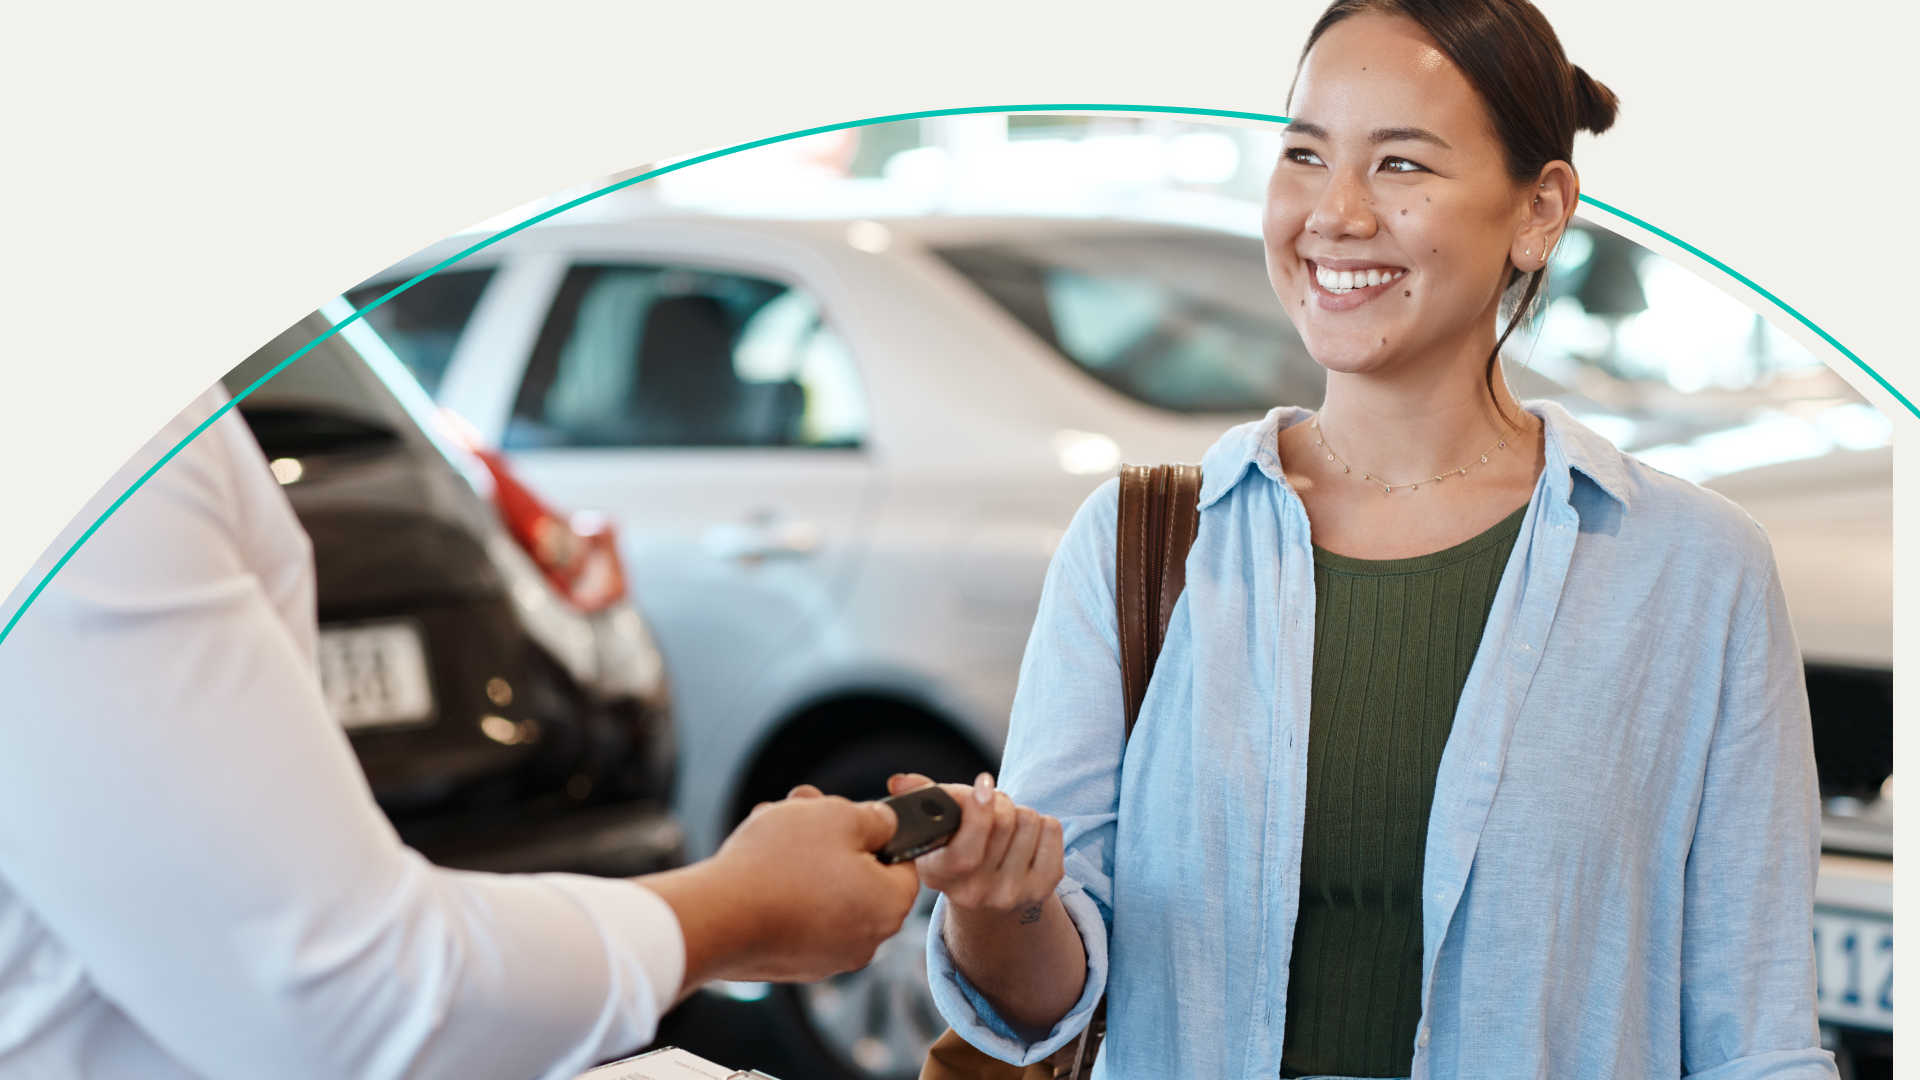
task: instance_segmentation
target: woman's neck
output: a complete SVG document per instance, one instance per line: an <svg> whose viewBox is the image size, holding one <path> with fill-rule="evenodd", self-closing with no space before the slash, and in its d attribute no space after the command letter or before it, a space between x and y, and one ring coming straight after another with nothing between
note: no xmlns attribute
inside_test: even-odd
<svg viewBox="0 0 1920 1080"><path fill-rule="evenodd" d="M1326 399L1318 418L1321 437L1346 465L1392 484L1416 482L1472 464L1498 442L1537 426L1538 420L1521 409L1497 371L1491 395L1484 377L1466 378L1457 364L1382 373L1328 373Z"/></svg>

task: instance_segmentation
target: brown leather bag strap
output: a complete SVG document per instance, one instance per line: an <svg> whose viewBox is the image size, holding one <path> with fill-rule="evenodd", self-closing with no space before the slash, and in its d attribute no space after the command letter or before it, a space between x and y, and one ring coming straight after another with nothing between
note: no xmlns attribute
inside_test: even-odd
<svg viewBox="0 0 1920 1080"><path fill-rule="evenodd" d="M1152 466L1128 465L1121 466L1116 547L1116 596L1126 735L1130 737L1166 635L1170 614L1185 585L1186 558L1197 534L1201 467L1190 463Z"/></svg>

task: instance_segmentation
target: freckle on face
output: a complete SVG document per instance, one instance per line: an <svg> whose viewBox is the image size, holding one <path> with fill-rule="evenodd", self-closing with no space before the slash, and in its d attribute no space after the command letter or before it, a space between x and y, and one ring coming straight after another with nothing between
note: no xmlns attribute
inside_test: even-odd
<svg viewBox="0 0 1920 1080"><path fill-rule="evenodd" d="M1405 216L1408 212L1405 208L1400 211L1401 216Z"/></svg>

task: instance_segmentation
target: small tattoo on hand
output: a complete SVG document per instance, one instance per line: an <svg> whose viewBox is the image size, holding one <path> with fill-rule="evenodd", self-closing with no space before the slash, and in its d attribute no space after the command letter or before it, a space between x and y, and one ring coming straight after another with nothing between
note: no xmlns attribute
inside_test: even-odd
<svg viewBox="0 0 1920 1080"><path fill-rule="evenodd" d="M1037 922L1041 919L1043 911L1043 905L1037 904L1026 909L1021 912L1019 921L1021 925L1029 925Z"/></svg>

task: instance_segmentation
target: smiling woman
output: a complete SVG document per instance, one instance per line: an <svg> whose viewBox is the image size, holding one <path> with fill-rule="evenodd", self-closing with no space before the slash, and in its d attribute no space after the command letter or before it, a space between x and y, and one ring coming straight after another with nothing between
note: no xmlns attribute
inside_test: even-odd
<svg viewBox="0 0 1920 1080"><path fill-rule="evenodd" d="M1771 550L1753 522L1722 498L1640 464L1550 402L1520 403L1498 373L1501 347L1536 298L1579 201L1573 136L1612 126L1615 96L1567 60L1551 26L1526 0L1339 0L1315 24L1298 73L1262 219L1270 281L1327 383L1320 411L1281 407L1228 433L1206 454L1197 534L1136 727L1125 726L1115 589L1117 485L1106 485L1085 504L1056 553L1014 704L1000 791L957 788L967 819L949 847L919 861L922 882L942 893L927 938L935 999L964 1040L1009 1064L1031 1065L1072 1046L1105 994L1109 1027L1092 1074L1100 1077L1835 1076L1815 1023L1812 899L1819 822L1805 690Z"/></svg>

